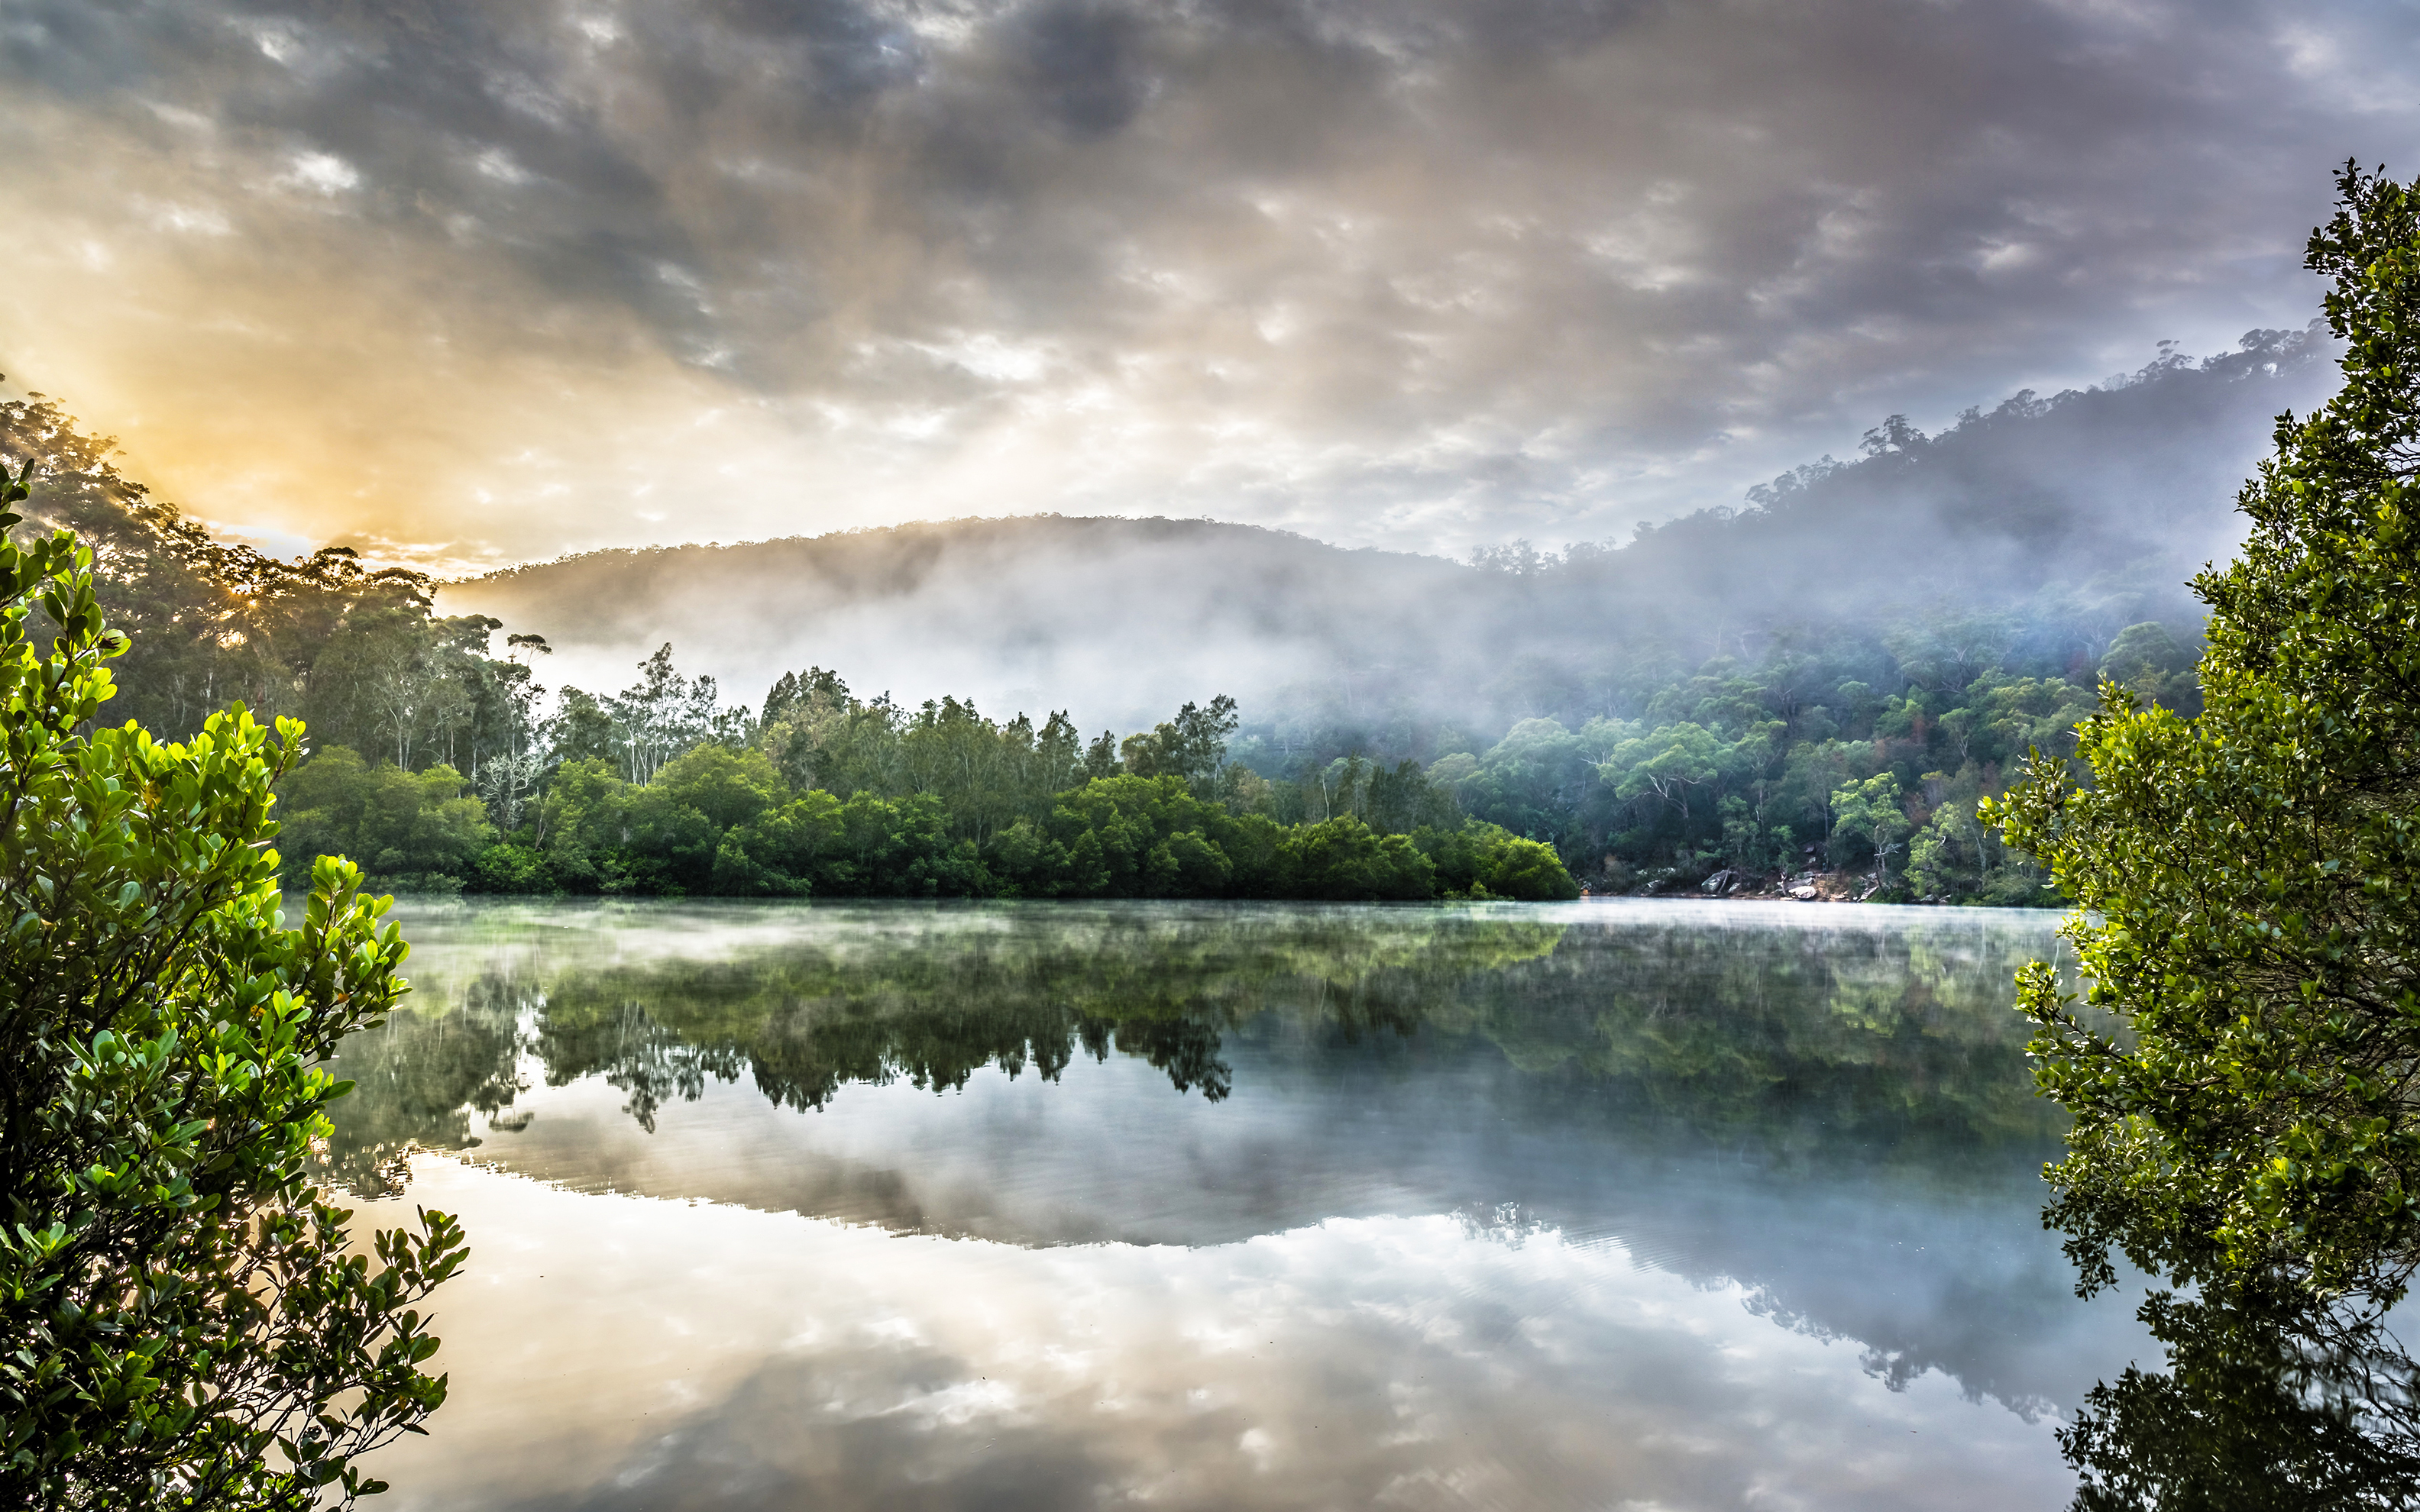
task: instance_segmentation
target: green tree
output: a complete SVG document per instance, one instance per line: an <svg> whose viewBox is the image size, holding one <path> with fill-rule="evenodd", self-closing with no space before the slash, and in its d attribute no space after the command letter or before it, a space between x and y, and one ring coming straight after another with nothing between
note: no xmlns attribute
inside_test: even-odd
<svg viewBox="0 0 2420 1512"><path fill-rule="evenodd" d="M1492 898L1528 902L1566 901L1578 897L1579 887L1550 845L1515 836L1497 825L1472 820L1452 829L1422 828L1412 835L1413 845L1433 863L1435 886L1450 897Z"/></svg>
<svg viewBox="0 0 2420 1512"><path fill-rule="evenodd" d="M1281 852L1292 895L1326 901L1425 901L1435 896L1436 867L1404 835L1379 835L1352 815L1341 815L1321 824L1300 826L1285 835Z"/></svg>
<svg viewBox="0 0 2420 1512"><path fill-rule="evenodd" d="M1913 829L1902 808L1897 777L1885 772L1859 782L1853 782L1834 792L1831 805L1838 835L1851 838L1869 849L1874 864L1873 880L1878 887L1886 878L1888 856Z"/></svg>
<svg viewBox="0 0 2420 1512"><path fill-rule="evenodd" d="M489 635L501 625L484 616L433 617L434 579L403 567L371 570L349 548L329 547L289 562L221 541L115 468L116 440L85 434L57 403L39 394L0 404L0 452L31 460L39 475L26 501L29 527L70 528L94 553L97 594L105 612L134 642L114 670L119 711L164 736L196 732L207 715L240 698L265 718L284 712L304 716L319 742L388 754L405 767L443 761L480 778L485 758L522 752L535 694L525 667L486 656ZM517 635L511 643L543 650L543 638Z"/></svg>
<svg viewBox="0 0 2420 1512"><path fill-rule="evenodd" d="M542 855L553 879L575 891L619 891L627 885L621 853L629 834L628 820L631 791L616 773L613 759L598 755L566 762L556 770L541 807Z"/></svg>
<svg viewBox="0 0 2420 1512"><path fill-rule="evenodd" d="M1719 736L1694 722L1681 722L1622 742L1598 769L1621 799L1636 800L1652 794L1655 800L1675 810L1684 823L1689 818L1691 793L1716 780L1726 749Z"/></svg>
<svg viewBox="0 0 2420 1512"><path fill-rule="evenodd" d="M1221 693L1205 709L1187 702L1171 721L1160 721L1153 731L1126 736L1120 748L1123 770L1129 775L1145 778L1174 776L1187 779L1196 793L1206 797L1214 795L1229 740L1238 723L1235 700Z"/></svg>
<svg viewBox="0 0 2420 1512"><path fill-rule="evenodd" d="M1060 795L1047 820L1038 825L1022 820L1002 836L997 856L1004 877L1028 896L1218 896L1236 875L1233 860L1218 841L1238 831L1243 823L1196 797L1183 777L1171 774L1155 778L1131 775L1093 779Z"/></svg>
<svg viewBox="0 0 2420 1512"><path fill-rule="evenodd" d="M1481 756L1478 771L1456 785L1463 802L1475 815L1533 838L1556 834L1566 826L1578 796L1597 776L1594 763L1603 753L1590 753L1587 742L1558 721L1543 717L1524 719L1514 724L1498 743Z"/></svg>
<svg viewBox="0 0 2420 1512"><path fill-rule="evenodd" d="M136 724L87 733L115 689L105 663L128 644L101 623L89 551L64 530L23 548L0 542L0 1505L302 1509L379 1489L350 1461L423 1420L444 1398L445 1381L420 1370L437 1346L415 1304L461 1263L460 1231L445 1215L424 1212L422 1231L379 1233L372 1260L349 1254L347 1218L305 1177L311 1144L330 1131L323 1107L349 1087L316 1067L348 1033L380 1021L405 986L396 972L408 949L346 862L320 862L299 930L281 926L271 785L303 733L289 719L271 734L240 709L212 716L190 743L160 744ZM25 630L37 606L59 633L39 653ZM23 496L23 480L0 477L0 506Z"/></svg>
<svg viewBox="0 0 2420 1512"><path fill-rule="evenodd" d="M2106 682L2076 748L2093 780L2079 787L2060 759L2040 755L1994 815L2010 841L2042 857L2079 911L2066 927L2090 987L2080 1009L2040 964L2020 978L2043 1090L2073 1112L2069 1155L2051 1170L2052 1208L2090 1288L2113 1283L2112 1247L2142 1268L2198 1286L2203 1296L2292 1295L2322 1307L2384 1305L2405 1292L2420 1248L2420 544L2412 509L2420 459L2420 193L2348 167L2337 215L2310 239L2307 266L2332 278L2325 316L2346 345L2343 391L2307 420L2280 417L2275 452L2240 496L2252 531L2238 560L2194 581L2211 611L2200 676L2206 712L2191 722Z"/></svg>
<svg viewBox="0 0 2420 1512"><path fill-rule="evenodd" d="M778 770L765 754L756 750L738 751L716 743L697 748L665 764L651 785L674 801L698 810L720 831L746 823L779 806L787 795Z"/></svg>
<svg viewBox="0 0 2420 1512"><path fill-rule="evenodd" d="M594 696L573 687L564 689L558 709L547 727L551 760L558 764L595 760L612 760L614 748L613 720Z"/></svg>
<svg viewBox="0 0 2420 1512"><path fill-rule="evenodd" d="M496 836L480 801L465 795L463 779L452 767L441 764L416 774L383 762L371 765L351 748L334 747L318 751L285 777L278 786L287 815L283 827L289 881L304 884L317 856L334 855L351 858L378 884L401 890L458 891Z"/></svg>

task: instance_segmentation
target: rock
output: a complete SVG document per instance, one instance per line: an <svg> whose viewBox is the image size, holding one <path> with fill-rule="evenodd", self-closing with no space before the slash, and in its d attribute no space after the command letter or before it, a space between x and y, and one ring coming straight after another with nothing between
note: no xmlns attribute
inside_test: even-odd
<svg viewBox="0 0 2420 1512"><path fill-rule="evenodd" d="M1820 896L1816 887L1808 884L1801 884L1789 888L1789 896L1797 901L1806 902L1817 901Z"/></svg>
<svg viewBox="0 0 2420 1512"><path fill-rule="evenodd" d="M1701 884L1702 890L1710 895L1718 895L1734 883L1734 873L1729 870L1715 872Z"/></svg>

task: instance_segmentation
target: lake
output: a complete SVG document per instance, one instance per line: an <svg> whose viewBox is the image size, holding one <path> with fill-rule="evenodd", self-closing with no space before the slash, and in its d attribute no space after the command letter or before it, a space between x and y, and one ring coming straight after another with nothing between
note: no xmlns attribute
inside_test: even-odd
<svg viewBox="0 0 2420 1512"><path fill-rule="evenodd" d="M2060 954L2049 913L1623 900L1562 905L893 904L513 902L399 904L416 992L387 1026L348 1042L329 1163L379 1224L427 1204L464 1218L472 1263L436 1300L453 1395L421 1439L379 1456L393 1509L884 1508L2056 1508L2074 1485L2052 1433L2094 1381L2157 1355L2122 1295L2084 1303L2039 1211L2061 1119L2032 1094L2009 977L2024 959Z"/></svg>

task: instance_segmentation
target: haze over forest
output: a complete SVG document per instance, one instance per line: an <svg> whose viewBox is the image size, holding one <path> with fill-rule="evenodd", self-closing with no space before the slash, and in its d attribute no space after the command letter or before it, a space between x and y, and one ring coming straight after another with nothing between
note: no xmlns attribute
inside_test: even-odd
<svg viewBox="0 0 2420 1512"><path fill-rule="evenodd" d="M449 1510L1566 1505L2001 1509L2420 1504L2420 1365L2388 1330L2420 1269L2420 829L2413 826L2420 448L2420 0L0 0L0 536L9 985L0 997L0 1505L319 1508L387 1489Z"/></svg>
<svg viewBox="0 0 2420 1512"><path fill-rule="evenodd" d="M1662 679L1722 653L1759 662L1780 632L1882 634L1896 621L1948 609L2040 609L2077 620L2072 656L2094 661L2123 625L2161 618L2188 640L2200 618L2184 580L2238 539L2234 492L2266 449L2274 414L2305 409L2333 390L2335 352L2322 331L2251 332L2233 352L2195 362L2176 351L2086 391L2015 395L1930 438L1896 417L1873 427L1847 463L1826 455L1738 500L1605 543L1481 549L1471 562L1324 544L1296 534L1206 520L1038 517L923 524L741 545L592 553L460 581L440 594L445 611L485 613L551 638L550 679L595 688L617 687L656 646L670 641L684 670L716 676L728 699L754 702L780 673L816 664L839 671L862 696L886 691L907 705L952 694L996 715L1070 709L1083 729L1143 727L1183 701L1234 694L1249 725L1290 748L1358 741L1385 753L1431 755L1438 724L1476 738L1528 717L1635 717Z"/></svg>

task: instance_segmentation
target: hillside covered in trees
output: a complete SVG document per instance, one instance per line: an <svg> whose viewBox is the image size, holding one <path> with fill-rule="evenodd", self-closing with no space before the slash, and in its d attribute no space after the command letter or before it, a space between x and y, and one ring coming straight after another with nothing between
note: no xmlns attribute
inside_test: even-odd
<svg viewBox="0 0 2420 1512"><path fill-rule="evenodd" d="M112 710L174 737L228 702L307 719L315 750L282 784L280 853L299 875L318 854L349 855L382 884L412 889L752 895L1279 897L1343 900L1572 896L1578 889L1549 846L1464 817L1411 767L1361 783L1380 795L1336 805L1265 802L1270 784L1224 758L1234 706L1223 698L1121 741L1106 733L1086 746L1063 716L995 722L953 698L908 710L885 698L856 699L837 676L814 668L777 682L758 713L724 705L713 679L683 676L664 645L618 695L564 688L551 710L531 669L550 648L483 615L439 616L425 575L365 569L343 548L287 563L218 542L114 468L111 443L84 434L52 400L0 405L0 455L37 467L27 529L73 528L91 546L111 614L132 636Z"/></svg>
<svg viewBox="0 0 2420 1512"><path fill-rule="evenodd" d="M134 636L113 712L178 733L227 701L307 719L318 753L287 782L285 847L295 860L341 850L393 886L524 891L1031 896L1548 897L1573 890L1761 889L1828 869L1856 895L2014 903L2049 902L2032 867L2001 852L1974 813L2032 746L2057 750L2103 676L2191 714L2199 613L2180 587L2194 552L2225 545L2235 452L2255 453L2267 415L2313 393L2328 354L2311 333L2253 332L2239 351L2195 364L2172 355L2105 387L1972 411L1937 438L1893 417L1868 435L1859 459L1802 467L1730 507L1550 554L1516 543L1459 564L1201 521L1032 518L912 527L745 547L596 554L450 586L332 548L290 563L217 541L115 469L111 447L42 398L0 406L0 453L39 463L27 528L71 525L94 547L113 617ZM737 669L817 639L836 654L791 663L752 706L674 661ZM1183 710L1079 726L1075 709L1127 708L1179 677ZM914 687L964 677L913 702L865 692L848 650ZM616 664L635 626L668 634ZM2146 434L2164 438L2149 456L2115 455Z"/></svg>
<svg viewBox="0 0 2420 1512"><path fill-rule="evenodd" d="M2201 614L2182 584L2204 561L2227 554L2242 530L2233 493L2265 450L2275 413L2306 409L2335 384L2326 342L2306 332L2255 332L2235 351L2195 363L2169 352L2120 380L2046 397L2023 393L1928 437L1901 418L1885 418L1843 462L1826 458L1632 537L1541 551L1517 542L1478 553L1476 563L1325 545L1281 532L1206 520L1038 517L927 523L748 544L597 552L443 585L438 601L449 612L478 611L551 637L557 678L591 687L626 681L628 668L669 640L690 669L752 695L786 671L819 664L912 703L949 694L988 709L1066 708L1083 728L1139 728L1208 689L1225 690L1284 748L1427 757L1418 730L1443 723L1492 738L1523 718L1637 717L1652 693L1717 654L1754 662L1781 637L1868 635L1946 606L2074 621L2095 660L2118 628L2156 617L2188 632Z"/></svg>

